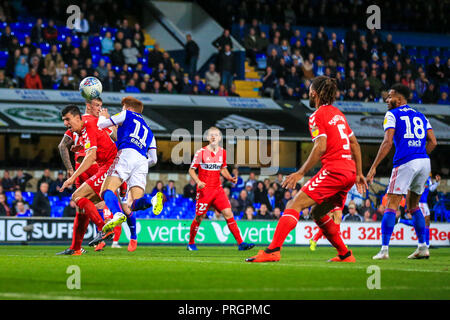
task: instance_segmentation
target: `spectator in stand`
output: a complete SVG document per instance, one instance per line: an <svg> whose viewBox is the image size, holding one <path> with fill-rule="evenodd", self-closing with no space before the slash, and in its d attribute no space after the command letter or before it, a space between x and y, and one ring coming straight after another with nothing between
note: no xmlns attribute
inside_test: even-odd
<svg viewBox="0 0 450 320"><path fill-rule="evenodd" d="M255 219L260 220L270 220L273 218L268 210L267 205L264 203L262 203L255 218Z"/></svg>
<svg viewBox="0 0 450 320"><path fill-rule="evenodd" d="M2 193L0 195L0 216L10 216L11 214L11 210L7 203L6 195Z"/></svg>
<svg viewBox="0 0 450 320"><path fill-rule="evenodd" d="M238 202L238 206L237 208L238 212L243 212L248 206L252 206L252 201L248 198L248 194L246 190L241 190L239 194L239 196L237 200Z"/></svg>
<svg viewBox="0 0 450 320"><path fill-rule="evenodd" d="M253 203L255 203L254 195L253 184L251 182L247 182L245 186L245 190L247 193L247 198Z"/></svg>
<svg viewBox="0 0 450 320"><path fill-rule="evenodd" d="M352 202L348 205L348 214L347 214L344 216L342 221L345 222L363 222L363 218L359 215L356 209L356 205Z"/></svg>
<svg viewBox="0 0 450 320"><path fill-rule="evenodd" d="M54 25L54 21L51 19L50 18L48 25L48 26L43 29L43 37L46 42L50 44L56 44L58 35L58 32Z"/></svg>
<svg viewBox="0 0 450 320"><path fill-rule="evenodd" d="M267 189L267 193L266 197L262 203L264 203L266 204L269 211L269 212L273 212L277 204L277 201L275 196L275 192L274 188L270 187Z"/></svg>
<svg viewBox="0 0 450 320"><path fill-rule="evenodd" d="M450 99L448 97L448 93L446 92L442 92L441 95L440 99L438 100L437 104L445 105L449 105L450 103Z"/></svg>
<svg viewBox="0 0 450 320"><path fill-rule="evenodd" d="M122 47L121 43L117 42L114 45L114 49L111 54L111 62L113 66L122 66L125 62L124 56L122 51Z"/></svg>
<svg viewBox="0 0 450 320"><path fill-rule="evenodd" d="M103 91L107 92L111 92L118 91L118 85L117 80L115 74L113 70L110 70L109 69L107 78L102 82L103 84Z"/></svg>
<svg viewBox="0 0 450 320"><path fill-rule="evenodd" d="M48 69L51 61L53 61L55 65L55 66L60 64L61 61L63 61L61 54L58 52L58 48L56 44L55 44L51 46L50 53L45 56L44 63L46 68Z"/></svg>
<svg viewBox="0 0 450 320"><path fill-rule="evenodd" d="M74 200L70 200L69 204L65 207L63 213L63 217L74 217L76 216L76 212L77 208L76 204Z"/></svg>
<svg viewBox="0 0 450 320"><path fill-rule="evenodd" d="M62 186L64 183L65 182L64 175L63 171L59 171L57 177L57 179L50 184L49 194L53 196L69 196L65 190L63 193L62 195L59 191Z"/></svg>
<svg viewBox="0 0 450 320"><path fill-rule="evenodd" d="M32 215L32 213L28 206L27 207L23 201L18 201L16 205L16 208L14 216L19 217L31 217Z"/></svg>
<svg viewBox="0 0 450 320"><path fill-rule="evenodd" d="M215 47L219 50L219 53L225 50L225 46L227 45L231 46L230 47L231 50L233 47L229 29L224 29L223 34L213 41L212 44Z"/></svg>
<svg viewBox="0 0 450 320"><path fill-rule="evenodd" d="M19 87L23 87L24 83L24 80L29 71L29 67L25 56L21 56L18 63L16 64L15 68L14 75L19 84Z"/></svg>
<svg viewBox="0 0 450 320"><path fill-rule="evenodd" d="M220 96L228 96L228 92L224 84L220 84L219 89L217 95Z"/></svg>
<svg viewBox="0 0 450 320"><path fill-rule="evenodd" d="M363 215L365 217L367 211L369 214L370 220L371 218L372 220L375 213L375 210L370 199L368 198L364 200L364 204L360 209L360 211ZM375 218L376 220L376 217Z"/></svg>
<svg viewBox="0 0 450 320"><path fill-rule="evenodd" d="M25 172L25 174L22 169L18 169L16 175L13 179L14 188L15 190L19 190L22 192L24 192L26 188L28 181L32 179L34 177L30 174Z"/></svg>
<svg viewBox="0 0 450 320"><path fill-rule="evenodd" d="M111 32L109 31L108 30L105 34L105 35L101 41L101 51L103 56L109 56L112 52L114 49L114 43L111 37Z"/></svg>
<svg viewBox="0 0 450 320"><path fill-rule="evenodd" d="M434 63L428 66L428 70L427 73L430 79L436 83L444 82L445 80L445 70L444 66L440 63L440 57L435 55L434 59Z"/></svg>
<svg viewBox="0 0 450 320"><path fill-rule="evenodd" d="M33 212L34 212L33 216L39 216L50 217L51 213L51 209L50 204L48 197L49 184L46 182L41 182L39 185L39 189L34 198L33 205L32 203Z"/></svg>
<svg viewBox="0 0 450 320"><path fill-rule="evenodd" d="M135 68L138 62L138 57L140 57L140 54L137 48L132 46L132 42L131 39L126 39L125 42L125 47L122 51L124 58L124 62L133 68Z"/></svg>
<svg viewBox="0 0 450 320"><path fill-rule="evenodd" d="M160 179L156 184L152 191L151 196L153 197L158 192L160 192L164 194L165 197L164 185L162 181Z"/></svg>
<svg viewBox="0 0 450 320"><path fill-rule="evenodd" d="M429 83L428 87L422 96L422 102L424 103L428 103L435 104L438 102L439 98L439 92L434 83Z"/></svg>
<svg viewBox="0 0 450 320"><path fill-rule="evenodd" d="M81 37L85 37L89 34L89 30L90 28L88 20L85 17L83 12L81 12L79 18L75 20L74 27L73 29L76 34Z"/></svg>
<svg viewBox="0 0 450 320"><path fill-rule="evenodd" d="M10 176L10 172L7 170L5 170L4 173L3 177L1 181L2 186L4 191L14 191L15 187L14 181L13 180Z"/></svg>
<svg viewBox="0 0 450 320"><path fill-rule="evenodd" d="M31 41L34 43L42 43L44 39L43 37L42 20L43 19L39 18L36 20L36 24L32 27L31 34Z"/></svg>
<svg viewBox="0 0 450 320"><path fill-rule="evenodd" d="M17 206L18 202L22 202L25 208L25 209L29 209L30 207L29 203L23 199L23 196L21 191L20 190L16 190L15 192L14 199L11 206L11 213L13 216L17 215Z"/></svg>
<svg viewBox="0 0 450 320"><path fill-rule="evenodd" d="M237 76L236 74L235 59L234 55L231 50L231 46L229 44L225 44L224 49L221 53L219 53L218 59L218 63L220 74L221 72L222 78L221 83L225 85L228 90L233 82L233 78Z"/></svg>
<svg viewBox="0 0 450 320"><path fill-rule="evenodd" d="M168 183L168 185L164 187L164 193L168 199L171 199L176 198L177 193L176 190L175 183L173 180L169 180Z"/></svg>
<svg viewBox="0 0 450 320"><path fill-rule="evenodd" d="M262 84L261 88L262 96L265 97L269 96L269 97L273 98L275 91L275 87L277 83L277 80L275 75L270 66L269 65L266 69L266 73L261 79Z"/></svg>
<svg viewBox="0 0 450 320"><path fill-rule="evenodd" d="M267 198L267 191L262 181L258 181L256 184L254 200L255 203L265 203Z"/></svg>
<svg viewBox="0 0 450 320"><path fill-rule="evenodd" d="M189 181L189 183L184 186L183 191L183 196L186 198L190 198L193 200L195 200L196 196L196 185L195 181L191 178Z"/></svg>
<svg viewBox="0 0 450 320"><path fill-rule="evenodd" d="M45 182L46 183L48 184L47 188L47 190L52 183L54 181L51 178L51 172L48 168L44 170L43 175L38 181L37 186L38 192L40 189L40 184Z"/></svg>
<svg viewBox="0 0 450 320"><path fill-rule="evenodd" d="M245 211L242 219L247 220L253 220L255 216L255 211L253 207L254 206L249 206L245 208Z"/></svg>
<svg viewBox="0 0 450 320"><path fill-rule="evenodd" d="M186 43L185 50L186 60L185 60L189 75L190 79L193 79L197 71L197 63L199 55L199 48L197 44L192 38L191 34L187 34L186 37Z"/></svg>
<svg viewBox="0 0 450 320"><path fill-rule="evenodd" d="M257 55L259 49L258 46L257 37L256 32L254 28L250 28L249 34L246 36L244 40L243 45L246 50L246 56L249 58L251 67L256 65L256 53Z"/></svg>
<svg viewBox="0 0 450 320"><path fill-rule="evenodd" d="M58 87L58 90L68 90L70 91L75 90L75 89L74 85L70 82L68 76L66 75L65 74L62 78L61 82Z"/></svg>
<svg viewBox="0 0 450 320"><path fill-rule="evenodd" d="M150 50L148 58L149 67L152 68L153 68L157 67L159 63L163 62L163 55L161 51L160 50L159 43L156 42L154 45L154 49Z"/></svg>
<svg viewBox="0 0 450 320"><path fill-rule="evenodd" d="M219 73L215 71L215 64L211 63L209 66L209 70L205 73L206 85L210 85L213 90L217 90L219 87L221 78Z"/></svg>
<svg viewBox="0 0 450 320"><path fill-rule="evenodd" d="M40 76L37 73L36 69L31 69L29 73L25 76L24 83L24 88L29 89L38 89L42 90L44 88L43 87Z"/></svg>
<svg viewBox="0 0 450 320"><path fill-rule="evenodd" d="M237 168L233 168L232 172L232 176L235 177L237 177L237 181L236 184L232 184L231 191L233 196L237 196L244 188L245 187L244 182L242 178L239 174L239 169Z"/></svg>
<svg viewBox="0 0 450 320"><path fill-rule="evenodd" d="M279 207L275 207L277 208L274 208L272 216L274 218L272 219L279 220L281 216L281 209Z"/></svg>

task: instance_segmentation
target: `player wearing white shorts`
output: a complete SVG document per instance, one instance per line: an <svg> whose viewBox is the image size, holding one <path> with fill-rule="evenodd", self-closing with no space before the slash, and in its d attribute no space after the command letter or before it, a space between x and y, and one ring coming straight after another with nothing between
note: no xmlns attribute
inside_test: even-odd
<svg viewBox="0 0 450 320"><path fill-rule="evenodd" d="M418 238L418 249L407 258L412 259L418 259L429 258L429 251L425 243L425 219L419 207L419 200L424 190L424 185L430 174L431 168L428 154L436 147L437 143L432 127L426 117L421 113L407 105L407 99L409 95L409 88L401 84L395 84L391 88L386 99L389 111L385 115L384 125L385 135L375 160L367 176L367 181L372 181L376 173L376 169L381 162L388 154L393 144L395 145L395 153L393 161L393 168L387 192L387 205L383 216L381 228L382 234L382 250L372 259L389 259L388 249L390 240L396 221L396 212L402 197L406 194L407 208L413 219L413 225Z"/></svg>
<svg viewBox="0 0 450 320"><path fill-rule="evenodd" d="M107 173L107 177L103 183L100 194L108 207L115 216L103 227L103 233L107 233L117 225L127 221L130 226L131 237L130 241L136 248L136 215L130 211L127 218L127 210L123 214L117 195L113 192L125 181L128 187L127 196L127 205L132 211L144 209L149 202L143 197L145 192L149 163L155 164L157 160L156 153L156 142L152 132L142 116L143 106L142 102L132 97L126 97L122 99L123 111L110 117L106 109L102 110L99 120L97 124L99 128L103 128L117 126L117 155L113 163ZM153 209L154 214L159 214L162 209L162 193L155 198L159 199Z"/></svg>

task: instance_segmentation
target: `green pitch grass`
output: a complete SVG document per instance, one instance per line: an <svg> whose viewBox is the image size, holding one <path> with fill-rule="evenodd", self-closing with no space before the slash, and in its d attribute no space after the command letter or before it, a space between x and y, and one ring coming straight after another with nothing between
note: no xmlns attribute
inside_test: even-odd
<svg viewBox="0 0 450 320"><path fill-rule="evenodd" d="M375 261L370 258L378 252L379 248L352 247L357 260L356 264L338 263L327 263L326 260L336 255L332 247L318 247L314 253L306 247L287 247L283 249L281 262L275 263L255 264L243 262L245 258L257 253L258 248L244 252L238 251L236 247L210 247L200 246L198 252L189 252L183 247L139 247L135 253L128 253L125 246L120 249L106 248L104 252L96 253L91 247L84 256L55 256L56 252L61 251L65 247L45 246L1 246L0 251L0 299L195 299L223 299L230 300L253 299L437 299L450 299L450 248L432 249L430 260L407 260L406 258L415 248L391 248L391 259L386 261ZM68 290L66 283L69 276L66 271L70 265L78 265L81 271L81 290ZM381 289L368 290L367 285L367 266L377 265L381 270Z"/></svg>

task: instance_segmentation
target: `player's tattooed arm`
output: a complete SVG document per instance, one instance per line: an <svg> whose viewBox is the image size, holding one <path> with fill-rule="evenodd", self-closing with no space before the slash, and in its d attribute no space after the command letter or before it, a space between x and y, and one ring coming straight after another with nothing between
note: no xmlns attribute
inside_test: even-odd
<svg viewBox="0 0 450 320"><path fill-rule="evenodd" d="M72 175L74 170L70 159L70 154L69 152L70 148L73 144L73 140L65 134L58 146L61 158L70 178L71 174Z"/></svg>

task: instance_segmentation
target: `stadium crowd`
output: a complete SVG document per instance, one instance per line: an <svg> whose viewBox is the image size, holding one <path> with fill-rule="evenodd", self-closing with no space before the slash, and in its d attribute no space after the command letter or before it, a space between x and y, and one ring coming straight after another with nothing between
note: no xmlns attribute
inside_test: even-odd
<svg viewBox="0 0 450 320"><path fill-rule="evenodd" d="M323 12L307 10L306 19L301 19L304 6L308 4L306 0L297 2L285 1L286 11L280 8L281 2L274 3L274 10L266 13L270 1L262 7L258 1L241 1L229 12L234 24L224 21L230 27L211 43L217 48L217 62L210 64L205 74L195 73L200 48L188 33L186 38L184 63L174 60L167 51L161 50L157 42L150 50L144 46L144 34L139 23L132 25L120 14L117 5L113 5L111 15L100 14L95 10L87 17L82 16L72 35L65 36L64 41L58 36L59 29L52 18L43 24L43 18L37 18L30 33L21 41L12 33L9 20L1 31L0 48L9 52L5 67L0 72L0 88L12 88L76 90L80 80L87 76L96 76L102 81L105 91L136 93L197 94L228 96L239 96L233 83L237 71L230 34L234 36L245 48L250 64L256 65L258 57L262 57L266 65L262 79L261 95L284 100L306 99L310 81L313 77L325 74L336 78L338 82L337 100L379 101L392 83L401 82L411 89L411 103L449 104L450 57L446 56L440 51L428 52L427 59L415 59L408 50L389 35L384 39L376 29L361 33L358 29L358 25L354 22L342 40L334 33L330 33L321 25L315 35L310 32L303 35L294 23L308 23ZM49 45L49 52L44 55L40 46L44 43ZM61 13L52 7L53 17L62 17ZM268 32L262 30L262 23L270 25ZM33 12L48 16L32 6ZM344 6L337 6L334 11L344 10ZM223 0L210 6L223 5ZM74 42L74 37L79 37L81 41ZM87 9L87 1L81 6ZM93 54L95 47L100 51ZM327 12L329 8L323 4Z"/></svg>

